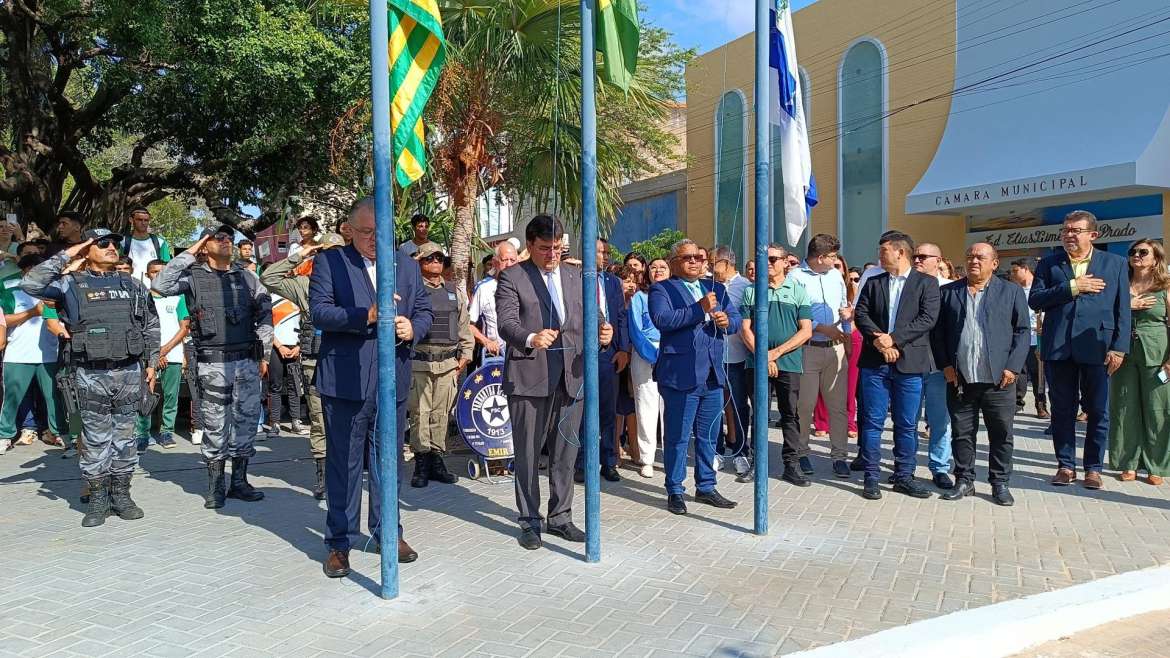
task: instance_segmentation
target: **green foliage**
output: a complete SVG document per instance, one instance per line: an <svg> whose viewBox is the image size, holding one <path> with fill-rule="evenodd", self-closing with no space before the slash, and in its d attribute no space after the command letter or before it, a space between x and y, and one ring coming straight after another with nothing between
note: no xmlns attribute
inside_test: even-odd
<svg viewBox="0 0 1170 658"><path fill-rule="evenodd" d="M665 229L644 241L632 243L630 251L638 253L649 261L659 258L668 258L671 246L676 242L687 237L684 233L675 229Z"/></svg>
<svg viewBox="0 0 1170 658"><path fill-rule="evenodd" d="M152 218L151 227L154 232L165 237L172 246L186 245L190 243L192 235L205 219L206 212L193 212L191 206L183 200L168 197L148 205Z"/></svg>

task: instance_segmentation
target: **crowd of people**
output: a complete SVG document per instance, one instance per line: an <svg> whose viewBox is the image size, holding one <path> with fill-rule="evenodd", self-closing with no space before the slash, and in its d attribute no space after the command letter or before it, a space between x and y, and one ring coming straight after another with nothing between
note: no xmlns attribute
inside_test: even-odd
<svg viewBox="0 0 1170 658"><path fill-rule="evenodd" d="M753 479L757 418L780 430L784 483L808 488L816 477L859 478L864 499L881 499L882 433L892 419L891 491L917 498L963 499L975 493L975 443L981 421L989 439L987 478L995 504L1010 506L1014 426L1031 387L1036 418L1049 420L1057 469L1050 483L1064 487L1077 481L1076 424L1085 422L1082 486L1100 490L1106 455L1122 481L1143 476L1155 486L1170 472L1170 346L1166 305L1170 277L1161 241L1140 239L1124 258L1092 245L1099 236L1094 215L1078 210L1065 217L1058 254L1003 266L993 244L973 243L957 269L937 246L893 230L881 235L874 262L850 268L834 235L814 234L801 255L770 244L764 272L723 245L706 248L686 238L659 257L630 252L611 264L612 246L597 242L599 326L583 326L583 270L564 248L564 228L556 218L540 214L528 223L523 241L498 243L472 286L455 279L450 256L431 237L426 215L411 218L412 237L399 245L395 277L398 440L412 460L411 487L458 481L444 460L456 440L451 417L462 378L483 362L501 361L512 431L520 546L538 549L543 531L580 542L585 534L572 523L573 482L584 482L582 419L584 331L598 332L600 478L619 483L623 468L650 480L661 463L667 511L685 515L688 454L693 454L693 502L727 508L737 506L715 488L721 470L744 482ZM79 458L87 507L82 526L100 526L110 514L133 520L145 514L129 495L139 453L174 447L184 380L190 401L190 436L207 466L206 508L265 497L247 478L255 440L307 435L316 470L313 495L326 501L327 576L349 574L348 551L360 538L361 490L368 464L376 464L377 318L373 203L363 198L333 234L309 216L294 222L300 238L285 259L263 265L229 225L205 230L194 244L179 253L153 231L147 209L130 212L131 235L113 234L68 211L58 217L56 240L24 240L12 224L0 223L0 343L4 344L0 453L40 440ZM756 349L762 342L767 352L767 408L756 408ZM369 468L369 530L376 539L380 521L378 468ZM916 477L920 420L926 419L924 457L933 488ZM766 278L766 327L754 317L758 276ZM827 440L828 464L816 465L812 440ZM399 533L398 559L412 562L418 555ZM542 515L541 470L548 477L547 513Z"/></svg>

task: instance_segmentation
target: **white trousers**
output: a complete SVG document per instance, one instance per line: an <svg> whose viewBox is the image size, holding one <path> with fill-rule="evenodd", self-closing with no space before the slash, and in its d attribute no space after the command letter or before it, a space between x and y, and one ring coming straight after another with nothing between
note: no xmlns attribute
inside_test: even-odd
<svg viewBox="0 0 1170 658"><path fill-rule="evenodd" d="M657 447L658 429L663 426L664 404L657 385L653 378L653 366L639 355L635 349L632 354L630 366L637 423L638 445L642 465L653 465Z"/></svg>

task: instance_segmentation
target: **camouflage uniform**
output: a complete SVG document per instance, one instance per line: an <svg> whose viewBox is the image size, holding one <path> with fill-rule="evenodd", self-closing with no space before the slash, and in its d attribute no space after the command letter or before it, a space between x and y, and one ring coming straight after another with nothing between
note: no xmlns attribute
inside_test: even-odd
<svg viewBox="0 0 1170 658"><path fill-rule="evenodd" d="M70 407L80 416L83 432L80 466L89 488L89 508L81 524L88 527L101 525L111 511L126 520L142 518L143 513L129 496L130 480L139 460L133 432L144 385L144 363L156 363L159 355L159 321L147 288L127 274L90 272L61 275L70 260L63 251L29 271L21 286L28 295L53 301L72 338L63 346L67 364L63 376Z"/></svg>
<svg viewBox="0 0 1170 658"><path fill-rule="evenodd" d="M228 270L218 271L206 264L197 264L195 256L184 252L169 262L153 281L153 290L162 295L186 294L191 322L191 337L195 350L195 374L200 396L200 419L204 430L201 450L209 470L209 484L204 507L211 509L222 507L226 496L254 502L264 495L247 482L247 461L256 453L253 446L261 410L262 391L258 362L272 350L272 318L270 297L254 274L233 263ZM225 491L224 461L230 457L232 463L231 487Z"/></svg>

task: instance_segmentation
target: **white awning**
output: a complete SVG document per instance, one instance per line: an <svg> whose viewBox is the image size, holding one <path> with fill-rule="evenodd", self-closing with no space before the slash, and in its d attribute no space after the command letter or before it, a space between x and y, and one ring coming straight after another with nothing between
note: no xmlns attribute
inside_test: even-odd
<svg viewBox="0 0 1170 658"><path fill-rule="evenodd" d="M987 0L958 0L958 44L955 91L946 128L933 161L906 200L906 213L984 214L998 211L1150 193L1170 188L1170 82L1170 5L1164 0L1105 1L1089 4L1067 0L1030 0L991 12Z"/></svg>

